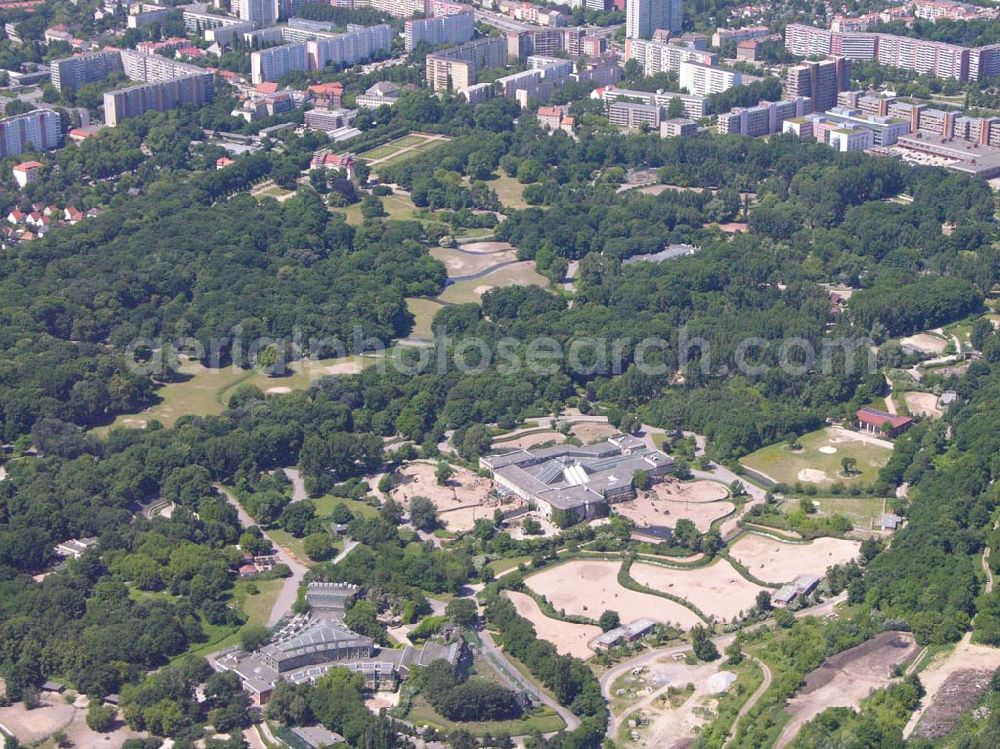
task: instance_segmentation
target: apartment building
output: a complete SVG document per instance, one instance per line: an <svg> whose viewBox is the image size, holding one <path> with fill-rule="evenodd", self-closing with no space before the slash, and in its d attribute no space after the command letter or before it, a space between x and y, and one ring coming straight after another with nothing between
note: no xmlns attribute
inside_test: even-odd
<svg viewBox="0 0 1000 749"><path fill-rule="evenodd" d="M720 133L737 134L752 137L758 137L780 132L785 121L802 117L811 110L811 103L808 98L798 97L793 100L785 100L777 102L762 102L756 106L744 108L735 108L730 112L718 115L717 128Z"/></svg>
<svg viewBox="0 0 1000 749"><path fill-rule="evenodd" d="M410 19L405 22L405 48L406 52L412 52L415 47L422 42L426 43L433 47L445 44L459 44L469 41L474 35L474 14L471 7L462 12L424 19Z"/></svg>
<svg viewBox="0 0 1000 749"><path fill-rule="evenodd" d="M72 92L87 84L105 79L113 72L122 70L121 58L119 52L115 50L109 50L70 57L53 61L50 66L52 85L61 92Z"/></svg>
<svg viewBox="0 0 1000 749"><path fill-rule="evenodd" d="M836 105L839 92L847 89L850 79L850 61L844 58L837 58L823 61L808 61L788 69L784 88L788 96L811 97L815 111L824 111Z"/></svg>
<svg viewBox="0 0 1000 749"><path fill-rule="evenodd" d="M667 71L679 71L682 62L691 62L711 66L717 65L718 55L704 50L699 50L685 44L674 42L665 43L638 39L626 39L625 46L625 61L636 60L642 65L644 75L648 77Z"/></svg>
<svg viewBox="0 0 1000 749"><path fill-rule="evenodd" d="M748 40L764 39L770 35L770 29L766 26L752 26L733 29L718 28L712 35L712 47L719 48L729 43L737 43L741 41Z"/></svg>
<svg viewBox="0 0 1000 749"><path fill-rule="evenodd" d="M14 157L29 151L45 151L57 148L62 144L62 135L60 115L53 110L42 109L0 119L0 158Z"/></svg>
<svg viewBox="0 0 1000 749"><path fill-rule="evenodd" d="M611 124L631 129L639 128L645 125L652 129L660 127L662 109L655 105L626 102L614 102L608 106L608 119Z"/></svg>
<svg viewBox="0 0 1000 749"><path fill-rule="evenodd" d="M863 128L842 127L828 131L827 138L827 144L836 150L842 152L864 151L874 147L874 136L870 130Z"/></svg>
<svg viewBox="0 0 1000 749"><path fill-rule="evenodd" d="M660 124L660 135L662 138L683 137L689 137L697 134L698 128L696 121L685 118L674 118L672 119L662 120Z"/></svg>
<svg viewBox="0 0 1000 749"><path fill-rule="evenodd" d="M333 131L348 126L351 122L353 113L343 109L333 109L317 107L316 108L306 111L304 115L304 124L308 127L325 131Z"/></svg>
<svg viewBox="0 0 1000 749"><path fill-rule="evenodd" d="M650 38L658 29L666 30L676 34L681 33L683 20L683 0L626 0L626 36L633 39Z"/></svg>
<svg viewBox="0 0 1000 749"><path fill-rule="evenodd" d="M885 34L880 34L878 41L878 55L877 60L879 64L905 69L942 78L950 78L958 80L968 80L969 72L969 49L958 45L909 38Z"/></svg>
<svg viewBox="0 0 1000 749"><path fill-rule="evenodd" d="M996 9L975 6L970 4L955 2L951 0L916 0L913 4L913 13L915 17L935 22L942 19L958 21L995 19L998 15Z"/></svg>
<svg viewBox="0 0 1000 749"><path fill-rule="evenodd" d="M625 99L647 104L654 104L665 111L673 100L679 100L684 108L685 117L693 119L700 119L708 114L708 105L705 96L667 92L645 92L609 86L595 90L591 95L592 98L598 98L607 103L614 102L620 99Z"/></svg>
<svg viewBox="0 0 1000 749"><path fill-rule="evenodd" d="M502 66L507 60L507 43L503 37L488 37L426 56L426 85L436 92L464 89L475 84L478 70Z"/></svg>
<svg viewBox="0 0 1000 749"><path fill-rule="evenodd" d="M430 16L431 12L429 0L370 0L369 4L373 9L378 10L394 17L401 18L410 18L417 14L425 16Z"/></svg>
<svg viewBox="0 0 1000 749"><path fill-rule="evenodd" d="M732 87L742 85L742 74L738 71L733 71L691 62L681 62L679 68L679 86L692 94L704 96L714 93L720 93Z"/></svg>
<svg viewBox="0 0 1000 749"><path fill-rule="evenodd" d="M272 25L277 22L279 15L278 0L233 0L233 11L240 20L265 26Z"/></svg>
<svg viewBox="0 0 1000 749"><path fill-rule="evenodd" d="M208 3L195 3L183 7L182 14L183 21L187 32L202 33L209 29L220 28L238 25L247 22L242 19L232 16L226 16L207 12Z"/></svg>
<svg viewBox="0 0 1000 749"><path fill-rule="evenodd" d="M211 72L200 75L191 75L152 82L106 92L103 97L105 120L109 126L115 126L125 119L138 116L149 111L167 111L183 106L200 106L211 100L212 84Z"/></svg>
<svg viewBox="0 0 1000 749"><path fill-rule="evenodd" d="M392 33L391 25L383 24L374 26L357 28L346 33L287 44L251 52L251 81L256 84L266 81L275 81L293 71L319 70L331 65L351 65L370 58L379 53L387 52L391 49Z"/></svg>

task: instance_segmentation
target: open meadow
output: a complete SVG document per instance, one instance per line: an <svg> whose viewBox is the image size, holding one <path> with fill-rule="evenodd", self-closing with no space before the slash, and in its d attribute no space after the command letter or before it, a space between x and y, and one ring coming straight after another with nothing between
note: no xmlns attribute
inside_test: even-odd
<svg viewBox="0 0 1000 749"><path fill-rule="evenodd" d="M766 476L777 482L793 485L797 482L812 484L823 487L839 482L845 484L869 484L877 478L878 471L888 462L892 449L882 440L838 427L827 427L799 437L801 449L795 451L785 442L764 447L742 458L740 462L745 466ZM844 476L842 462L843 457L853 458L856 462L853 473Z"/></svg>

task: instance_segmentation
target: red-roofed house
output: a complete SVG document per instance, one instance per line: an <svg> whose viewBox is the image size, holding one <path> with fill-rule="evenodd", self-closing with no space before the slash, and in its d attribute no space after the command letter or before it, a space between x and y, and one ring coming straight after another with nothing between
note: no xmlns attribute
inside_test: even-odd
<svg viewBox="0 0 1000 749"><path fill-rule="evenodd" d="M74 224L80 221L84 218L84 214L73 206L65 208L64 213L64 220L72 224Z"/></svg>
<svg viewBox="0 0 1000 749"><path fill-rule="evenodd" d="M353 178L353 168L355 164L355 160L353 154L348 153L342 154L333 154L324 150L316 152L311 162L311 168L339 169L344 171L349 179Z"/></svg>
<svg viewBox="0 0 1000 749"><path fill-rule="evenodd" d="M8 214L7 219L11 224L17 224L23 221L26 215L21 211L16 208Z"/></svg>
<svg viewBox="0 0 1000 749"><path fill-rule="evenodd" d="M865 407L856 412L857 425L859 430L880 436L886 436L894 438L903 433L913 425L913 418L906 416L893 415L870 407Z"/></svg>
<svg viewBox="0 0 1000 749"><path fill-rule="evenodd" d="M222 169L236 162L232 159L226 156L222 156L217 159L216 164L216 169Z"/></svg>
<svg viewBox="0 0 1000 749"><path fill-rule="evenodd" d="M327 100L329 108L336 109L341 108L341 104L344 87L340 82L333 82L313 85L308 87L308 92L312 94L319 99Z"/></svg>
<svg viewBox="0 0 1000 749"><path fill-rule="evenodd" d="M36 161L27 161L13 167L12 172L14 178L18 185L22 188L37 181L38 177L38 171L43 165Z"/></svg>
<svg viewBox="0 0 1000 749"><path fill-rule="evenodd" d="M276 82L265 81L260 83L255 86L256 91L263 94L273 94L277 92L279 87L278 83Z"/></svg>
<svg viewBox="0 0 1000 749"><path fill-rule="evenodd" d="M244 564L238 568L238 573L240 577L250 577L258 574L258 568L253 564Z"/></svg>

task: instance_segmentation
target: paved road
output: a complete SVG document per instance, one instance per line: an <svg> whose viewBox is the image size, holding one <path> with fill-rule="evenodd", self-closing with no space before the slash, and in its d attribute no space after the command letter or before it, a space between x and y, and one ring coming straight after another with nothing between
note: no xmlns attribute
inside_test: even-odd
<svg viewBox="0 0 1000 749"><path fill-rule="evenodd" d="M307 499L308 495L305 489L304 480L300 471L296 468L283 468L284 475L291 481L293 489L292 496L292 502L297 502Z"/></svg>
<svg viewBox="0 0 1000 749"><path fill-rule="evenodd" d="M284 614L290 610L297 597L298 588L308 569L307 567L295 559L283 548L272 539L266 532L262 531L264 537L268 539L277 552L278 559L288 566L292 574L286 579L270 613L267 626L274 627ZM221 485L217 484L216 487L231 505L236 509L241 524L244 528L257 524L241 505L233 494Z"/></svg>
<svg viewBox="0 0 1000 749"><path fill-rule="evenodd" d="M582 724L578 717L547 694L538 690L506 657L502 650L494 642L488 631L483 630L479 632L482 642L482 650L487 657L498 661L506 675L512 680L517 682L524 691L535 695L545 705L551 708L563 719L569 731L573 731Z"/></svg>

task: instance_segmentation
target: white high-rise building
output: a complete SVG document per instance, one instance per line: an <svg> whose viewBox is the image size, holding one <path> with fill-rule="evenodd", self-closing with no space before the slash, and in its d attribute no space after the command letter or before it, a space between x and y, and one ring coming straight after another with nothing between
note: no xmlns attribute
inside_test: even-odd
<svg viewBox="0 0 1000 749"><path fill-rule="evenodd" d="M681 32L683 21L683 0L627 0L626 10L627 14L626 25L626 36L633 39L650 38L656 30L661 29L668 30L675 35Z"/></svg>
<svg viewBox="0 0 1000 749"><path fill-rule="evenodd" d="M235 13L241 20L260 24L265 26L272 25L277 22L279 15L278 0L236 0L233 4Z"/></svg>

